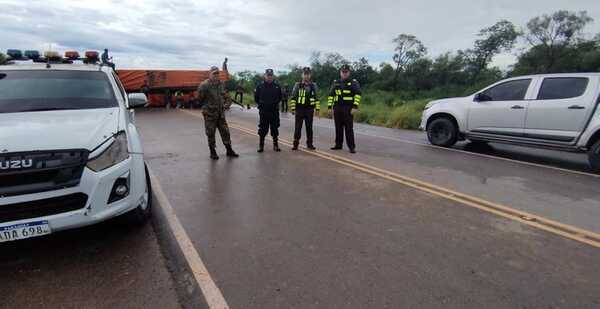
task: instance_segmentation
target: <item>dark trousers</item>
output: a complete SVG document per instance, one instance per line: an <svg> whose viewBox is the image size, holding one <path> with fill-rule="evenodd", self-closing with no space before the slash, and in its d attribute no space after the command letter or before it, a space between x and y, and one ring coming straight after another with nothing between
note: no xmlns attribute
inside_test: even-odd
<svg viewBox="0 0 600 309"><path fill-rule="evenodd" d="M276 109L268 109L264 108L259 110L259 118L260 116L259 124L259 128L258 133L260 137L265 137L268 133L270 128L272 138L277 138L279 134L278 127L279 129L280 124L279 111Z"/></svg>
<svg viewBox="0 0 600 309"><path fill-rule="evenodd" d="M333 113L335 125L335 146L342 147L345 133L347 145L349 149L355 149L355 143L353 127L353 116L351 112L353 106L349 105L338 105L333 107Z"/></svg>
<svg viewBox="0 0 600 309"><path fill-rule="evenodd" d="M281 106L281 110L282 112L286 112L287 114L288 110L288 100L285 96L283 99L282 97Z"/></svg>
<svg viewBox="0 0 600 309"><path fill-rule="evenodd" d="M302 128L304 122L306 125L307 145L313 145L313 128L314 108L308 108L298 107L295 113L295 126L294 139L294 143L299 143L302 133Z"/></svg>
<svg viewBox="0 0 600 309"><path fill-rule="evenodd" d="M243 104L243 93L239 92L236 92L234 98L234 100L241 104L242 106ZM238 99L239 96L239 101Z"/></svg>

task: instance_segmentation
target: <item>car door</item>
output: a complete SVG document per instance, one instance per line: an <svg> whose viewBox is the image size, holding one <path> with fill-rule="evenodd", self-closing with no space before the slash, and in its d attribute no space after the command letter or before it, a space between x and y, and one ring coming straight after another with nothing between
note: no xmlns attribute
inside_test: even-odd
<svg viewBox="0 0 600 309"><path fill-rule="evenodd" d="M586 124L592 112L595 100L594 96L597 82L595 78L591 81L590 77L572 76L562 76L560 77L546 77L542 80L535 100L530 101L526 117L525 132L526 137L553 143L574 143Z"/></svg>
<svg viewBox="0 0 600 309"><path fill-rule="evenodd" d="M502 82L491 87L481 92L476 96L469 109L468 124L469 134L483 134L503 136L522 136L524 132L525 118L528 105L527 95L530 93L534 83L532 78L522 78Z"/></svg>

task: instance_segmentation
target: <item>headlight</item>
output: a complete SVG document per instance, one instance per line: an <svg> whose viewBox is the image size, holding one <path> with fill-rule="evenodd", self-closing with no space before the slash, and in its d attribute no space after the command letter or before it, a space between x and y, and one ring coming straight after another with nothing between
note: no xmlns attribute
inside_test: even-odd
<svg viewBox="0 0 600 309"><path fill-rule="evenodd" d="M114 136L114 140L110 146L106 150L96 157L89 160L87 164L87 167L96 172L102 171L123 161L129 157L127 137L125 132L120 132Z"/></svg>

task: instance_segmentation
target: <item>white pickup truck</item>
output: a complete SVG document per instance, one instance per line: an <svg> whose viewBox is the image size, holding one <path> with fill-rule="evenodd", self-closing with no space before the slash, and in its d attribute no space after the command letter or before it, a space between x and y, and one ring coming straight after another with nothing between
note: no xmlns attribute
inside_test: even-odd
<svg viewBox="0 0 600 309"><path fill-rule="evenodd" d="M134 222L141 223L147 220L151 214L152 195L150 180L144 164L142 143L135 125L133 108L145 105L147 101L144 95L127 95L113 70L107 66L72 64L48 64L0 65L0 243L38 236L92 224L125 214Z"/></svg>
<svg viewBox="0 0 600 309"><path fill-rule="evenodd" d="M600 103L600 73L575 73L573 74L550 74L515 77L498 82L468 97L442 99L428 103L422 116L421 129L426 130L429 141L436 146L451 147L459 140L467 140L480 143L491 142L506 143L574 152L587 152L591 168L600 173L600 111L597 107Z"/></svg>

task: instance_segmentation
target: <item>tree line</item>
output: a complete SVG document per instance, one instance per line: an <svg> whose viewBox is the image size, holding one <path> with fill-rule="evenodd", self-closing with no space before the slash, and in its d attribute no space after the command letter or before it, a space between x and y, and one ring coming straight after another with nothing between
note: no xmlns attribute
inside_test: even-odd
<svg viewBox="0 0 600 309"><path fill-rule="evenodd" d="M593 20L586 11L577 12L561 10L552 14L539 16L531 19L524 27L519 28L506 19L480 30L471 48L445 53L433 58L428 55L426 46L415 36L410 34L401 34L393 38L394 52L390 62L384 62L375 67L366 58L350 61L338 53L313 52L310 58L310 63L315 81L322 87L328 87L334 79L339 77L338 68L343 64L350 64L353 69L353 78L357 79L367 91L392 91L405 99L465 95L476 90L485 85L506 77L531 74L571 72L600 72L600 33L593 38L585 37L584 30ZM226 85L232 91L238 83L243 82L247 91L262 80L262 74L257 72L245 71L237 73ZM523 47L517 50L517 61L505 71L491 65L493 58L502 53L515 51L518 42L523 42ZM289 87L301 79L301 65L289 65L286 71L278 73L277 79L280 83Z"/></svg>

